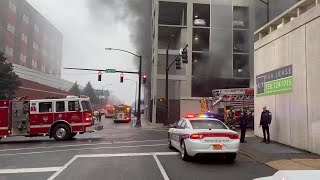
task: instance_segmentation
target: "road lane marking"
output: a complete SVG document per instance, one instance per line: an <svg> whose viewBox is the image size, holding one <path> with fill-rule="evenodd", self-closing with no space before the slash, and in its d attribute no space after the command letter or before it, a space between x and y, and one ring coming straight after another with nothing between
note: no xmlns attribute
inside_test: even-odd
<svg viewBox="0 0 320 180"><path fill-rule="evenodd" d="M106 147L90 148L86 148L70 149L57 150L47 151L31 152L23 153L7 154L0 154L0 157L5 156L23 155L37 154L48 153L62 152L73 151L90 150L108 149L112 149L125 148L131 148L144 147L148 147L163 146L167 145L167 143L165 144L160 144L144 145L128 146L120 146Z"/></svg>
<svg viewBox="0 0 320 180"><path fill-rule="evenodd" d="M77 155L75 156L69 161L61 168L51 176L46 180L53 180L54 179L67 168L79 157Z"/></svg>
<svg viewBox="0 0 320 180"><path fill-rule="evenodd" d="M25 173L31 173L48 172L55 172L61 169L63 167L47 167L43 168L28 168L12 169L0 169L0 174L8 174Z"/></svg>
<svg viewBox="0 0 320 180"><path fill-rule="evenodd" d="M146 153L126 153L110 154L91 154L85 155L87 154L81 155L76 155L80 158L99 157L119 157L136 156L145 156L158 155L162 156L160 155L177 155L180 153L176 152L148 152Z"/></svg>
<svg viewBox="0 0 320 180"><path fill-rule="evenodd" d="M164 168L161 163L157 157L157 155L153 154L153 156L155 160L162 175L164 179L165 180L170 180Z"/></svg>
<svg viewBox="0 0 320 180"><path fill-rule="evenodd" d="M163 167L157 157L157 155L176 155L180 153L174 152L150 152L148 153L127 153L109 154L96 154L80 155L76 155L62 167L46 180L53 180L67 168L77 159L80 158L101 157L121 157L140 156L152 156L154 157L161 172L165 180L169 180L169 179ZM164 170L161 170L161 166L162 168Z"/></svg>
<svg viewBox="0 0 320 180"><path fill-rule="evenodd" d="M29 150L40 149L58 148L70 147L85 146L105 145L120 144L140 143L141 142L154 142L163 141L167 141L167 139L163 139L159 140L152 140L134 141L123 141L103 143L96 143L78 144L66 145L48 146L35 147L25 148L20 148L8 149L4 149L0 150L0 152L11 151Z"/></svg>

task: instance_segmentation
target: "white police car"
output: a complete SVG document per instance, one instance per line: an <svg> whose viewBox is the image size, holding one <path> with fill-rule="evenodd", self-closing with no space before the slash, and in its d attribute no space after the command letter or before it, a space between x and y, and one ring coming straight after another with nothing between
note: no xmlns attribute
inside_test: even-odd
<svg viewBox="0 0 320 180"><path fill-rule="evenodd" d="M180 151L181 157L184 161L190 159L190 157L203 154L215 154L223 156L229 162L233 162L236 158L239 148L240 142L238 133L229 129L224 123L219 120L211 118L199 118L182 118L179 122L175 123L173 127L169 129L168 134L168 144L169 148L175 148Z"/></svg>

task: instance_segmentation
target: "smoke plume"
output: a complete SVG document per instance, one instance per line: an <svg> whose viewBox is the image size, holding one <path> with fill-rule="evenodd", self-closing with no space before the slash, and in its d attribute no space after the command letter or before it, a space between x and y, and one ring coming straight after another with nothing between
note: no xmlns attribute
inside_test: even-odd
<svg viewBox="0 0 320 180"><path fill-rule="evenodd" d="M107 25L110 17L106 17L106 12L111 11L116 14L113 14L115 21L123 21L127 23L129 28L131 42L135 45L136 49L136 53L143 56L143 73L148 73L151 69L151 60L152 46L151 33L152 1L150 0L92 0L88 0L90 13L95 16L95 20L96 20L98 24L102 24ZM138 60L136 64L138 68Z"/></svg>

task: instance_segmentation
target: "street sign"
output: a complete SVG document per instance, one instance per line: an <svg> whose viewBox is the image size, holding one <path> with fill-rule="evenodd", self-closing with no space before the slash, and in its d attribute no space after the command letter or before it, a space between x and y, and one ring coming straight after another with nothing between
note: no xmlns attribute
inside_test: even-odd
<svg viewBox="0 0 320 180"><path fill-rule="evenodd" d="M105 72L108 73L116 73L116 69L106 69Z"/></svg>

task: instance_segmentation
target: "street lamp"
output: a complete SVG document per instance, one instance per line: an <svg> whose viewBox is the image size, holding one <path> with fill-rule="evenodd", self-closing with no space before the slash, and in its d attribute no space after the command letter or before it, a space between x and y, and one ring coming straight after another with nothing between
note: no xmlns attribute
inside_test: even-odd
<svg viewBox="0 0 320 180"><path fill-rule="evenodd" d="M135 83L136 85L135 98L135 115L137 111L137 86L138 82L134 80L130 79L125 79L126 81L130 81Z"/></svg>
<svg viewBox="0 0 320 180"><path fill-rule="evenodd" d="M165 92L165 113L166 115L164 124L166 125L169 124L169 98L168 100L169 96L168 88L169 80L169 72L168 68L169 64L169 52L170 46L172 41L175 36L176 35L171 35L169 38L168 47L167 45L166 54L166 74L165 89L166 87Z"/></svg>
<svg viewBox="0 0 320 180"><path fill-rule="evenodd" d="M103 99L105 99L105 97L104 90L103 90L105 86L111 85L113 84L106 84L101 87L101 92L103 96ZM103 105L102 101L102 97L101 100L101 107ZM109 91L109 93L110 93L110 92Z"/></svg>
<svg viewBox="0 0 320 180"><path fill-rule="evenodd" d="M105 48L105 50L114 51L119 51L124 52L130 54L139 58L139 72L137 73L139 77L139 81L138 96L138 105L137 110L138 108L137 119L136 126L141 126L141 111L140 107L141 103L141 84L142 76L141 78L142 70L142 56L138 55L128 51L120 49L109 48Z"/></svg>

